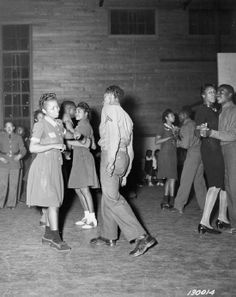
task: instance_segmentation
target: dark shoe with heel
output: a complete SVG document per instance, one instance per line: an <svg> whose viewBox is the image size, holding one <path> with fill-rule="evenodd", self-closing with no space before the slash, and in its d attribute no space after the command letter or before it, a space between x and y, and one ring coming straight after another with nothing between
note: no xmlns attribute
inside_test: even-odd
<svg viewBox="0 0 236 297"><path fill-rule="evenodd" d="M211 233L212 234L220 234L222 233L218 230L212 228L212 229L202 224L199 224L198 226L198 230L199 234Z"/></svg>
<svg viewBox="0 0 236 297"><path fill-rule="evenodd" d="M91 239L90 242L91 245L102 246L102 245L106 245L112 247L116 245L116 240L113 240L109 239L99 236L99 237Z"/></svg>
<svg viewBox="0 0 236 297"><path fill-rule="evenodd" d="M65 241L59 240L53 240L50 244L51 247L55 248L59 251L66 252L71 250L71 248Z"/></svg>
<svg viewBox="0 0 236 297"><path fill-rule="evenodd" d="M59 251L66 252L71 250L71 248L66 242L61 240L58 230L57 232L50 231L50 228L46 226L46 231L42 238L42 244L46 245L50 245L51 247L55 248Z"/></svg>
<svg viewBox="0 0 236 297"><path fill-rule="evenodd" d="M217 219L216 222L216 226L219 230L223 232L232 234L236 232L236 229L231 227L231 224L229 223L227 223L221 220Z"/></svg>
<svg viewBox="0 0 236 297"><path fill-rule="evenodd" d="M216 221L216 226L218 229L229 228L231 227L230 223L227 223L218 219Z"/></svg>
<svg viewBox="0 0 236 297"><path fill-rule="evenodd" d="M168 211L170 208L170 207L169 203L163 202L160 204L161 209L163 210L167 209Z"/></svg>
<svg viewBox="0 0 236 297"><path fill-rule="evenodd" d="M144 237L136 240L136 244L135 248L128 254L134 257L140 256L141 255L145 253L148 249L152 247L158 243L156 239L153 237L147 234Z"/></svg>

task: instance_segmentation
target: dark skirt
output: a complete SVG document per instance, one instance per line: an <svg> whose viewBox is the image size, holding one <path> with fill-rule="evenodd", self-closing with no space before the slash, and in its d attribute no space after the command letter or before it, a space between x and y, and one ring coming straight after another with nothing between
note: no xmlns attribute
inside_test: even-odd
<svg viewBox="0 0 236 297"><path fill-rule="evenodd" d="M99 188L99 183L96 171L94 159L89 149L80 147L79 148L75 148L73 152L73 158L72 167L68 183L68 188L84 188L86 187Z"/></svg>
<svg viewBox="0 0 236 297"><path fill-rule="evenodd" d="M221 148L220 143L218 140L210 138L202 139L201 150L202 159L208 187L214 187L224 189L224 178L225 170L223 156Z"/></svg>

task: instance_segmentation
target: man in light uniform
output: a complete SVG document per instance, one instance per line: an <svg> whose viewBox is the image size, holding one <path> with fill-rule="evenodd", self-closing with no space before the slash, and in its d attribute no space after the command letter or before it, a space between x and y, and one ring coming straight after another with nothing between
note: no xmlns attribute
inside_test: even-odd
<svg viewBox="0 0 236 297"><path fill-rule="evenodd" d="M200 147L201 143L200 138L195 135L196 123L190 119L190 110L182 110L179 114L179 119L182 125L180 129L180 134L181 140L177 140L177 145L182 148L187 149L187 153L182 172L181 176L180 185L175 199L173 211L183 213L184 206L185 206L188 200L192 185L193 183L194 187L195 193L200 209L203 210L207 191L204 176L204 172L203 165L201 157Z"/></svg>
<svg viewBox="0 0 236 297"><path fill-rule="evenodd" d="M16 205L18 188L19 186L19 178L20 174L21 164L20 160L24 157L26 153L26 149L24 145L22 137L14 132L15 127L13 123L10 121L5 123L5 131L0 133L0 208L3 208L5 203L7 207L13 209Z"/></svg>
<svg viewBox="0 0 236 297"><path fill-rule="evenodd" d="M120 101L124 96L123 90L117 86L111 86L106 89L104 97L104 105L102 110L100 128L99 126L100 134L101 158L100 174L102 190L102 196L101 207L102 217L101 236L94 238L89 242L93 245L104 245L113 246L116 244L118 227L119 227L128 241L131 242L135 240L136 244L135 248L130 253L131 256L138 256L143 254L149 248L156 244L156 239L148 235L135 216L131 208L125 199L119 192L120 185L124 186L132 166L133 156L133 124L128 114L124 111L120 105Z"/></svg>

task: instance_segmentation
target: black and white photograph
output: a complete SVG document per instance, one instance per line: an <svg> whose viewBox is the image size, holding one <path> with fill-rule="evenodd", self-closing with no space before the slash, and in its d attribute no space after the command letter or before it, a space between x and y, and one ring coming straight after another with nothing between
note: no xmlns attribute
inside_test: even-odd
<svg viewBox="0 0 236 297"><path fill-rule="evenodd" d="M236 297L236 0L0 0L0 264L0 297L182 297L189 296Z"/></svg>

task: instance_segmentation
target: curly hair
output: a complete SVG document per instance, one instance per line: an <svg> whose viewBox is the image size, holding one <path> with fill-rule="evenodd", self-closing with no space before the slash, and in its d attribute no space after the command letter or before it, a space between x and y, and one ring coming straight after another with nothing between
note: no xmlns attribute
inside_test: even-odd
<svg viewBox="0 0 236 297"><path fill-rule="evenodd" d="M215 85L213 84L206 84L202 86L201 89L201 95L205 93L204 92L209 88L213 88L216 89Z"/></svg>
<svg viewBox="0 0 236 297"><path fill-rule="evenodd" d="M171 109L167 109L163 112L162 117L162 122L165 123L166 123L166 117L170 114L172 114L170 113L174 114L172 110Z"/></svg>
<svg viewBox="0 0 236 297"><path fill-rule="evenodd" d="M51 101L56 100L57 102L57 98L55 93L44 93L40 98L39 102L39 106L40 110L44 109L45 107L45 103Z"/></svg>
<svg viewBox="0 0 236 297"><path fill-rule="evenodd" d="M114 85L111 85L113 86L109 86L106 90L105 93L110 93L114 95L114 97L120 101L121 100L124 98L124 90L118 86Z"/></svg>
<svg viewBox="0 0 236 297"><path fill-rule="evenodd" d="M82 102L78 103L78 104L76 108L81 108L79 109L85 110L83 111L87 113L88 120L89 119L91 118L91 110L89 106L86 102Z"/></svg>

